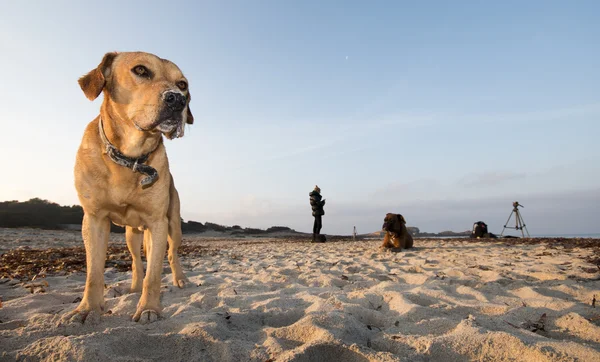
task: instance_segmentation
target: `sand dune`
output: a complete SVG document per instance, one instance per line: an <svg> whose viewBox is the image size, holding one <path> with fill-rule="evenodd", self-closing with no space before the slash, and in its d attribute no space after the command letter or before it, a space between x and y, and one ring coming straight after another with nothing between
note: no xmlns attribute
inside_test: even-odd
<svg viewBox="0 0 600 362"><path fill-rule="evenodd" d="M210 251L199 257L183 256L183 264L192 285L184 290L170 285L170 270L165 262L162 300L165 317L150 325L140 325L130 321L140 294L127 294L132 274L109 268L105 272L107 313L82 325L60 324L62 314L75 308L83 291L85 276L82 272L61 276L47 275L45 293L32 293L16 280L2 279L0 285L3 305L0 311L0 360L108 360L131 361L159 360L188 361L444 361L495 360L550 361L600 361L600 304L594 309L591 305L594 295L600 300L600 270L590 262L599 248L568 248L555 244L511 244L499 241L416 240L416 248L402 253L379 252L379 241L343 241L321 244L286 239L216 240L186 236L183 243L197 245Z"/></svg>

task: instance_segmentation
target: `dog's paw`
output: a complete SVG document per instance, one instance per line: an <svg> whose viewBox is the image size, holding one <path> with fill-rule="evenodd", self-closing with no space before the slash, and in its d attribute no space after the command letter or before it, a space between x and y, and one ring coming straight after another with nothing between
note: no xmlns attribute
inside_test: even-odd
<svg viewBox="0 0 600 362"><path fill-rule="evenodd" d="M397 253L402 251L404 249L400 248L392 247L387 247L381 246L380 248L379 246L379 251L383 253Z"/></svg>
<svg viewBox="0 0 600 362"><path fill-rule="evenodd" d="M188 278L183 275L182 276L178 276L173 278L173 285L182 289L187 287L190 283L188 279Z"/></svg>
<svg viewBox="0 0 600 362"><path fill-rule="evenodd" d="M158 320L159 316L158 312L151 310L147 309L149 310L137 311L136 313L133 317L133 321L137 322L141 324L147 324L152 323Z"/></svg>
<svg viewBox="0 0 600 362"><path fill-rule="evenodd" d="M89 325L95 325L99 324L101 318L102 310L98 308L99 309L90 309L78 308L66 314L60 319L60 324L67 325L80 325L84 324Z"/></svg>

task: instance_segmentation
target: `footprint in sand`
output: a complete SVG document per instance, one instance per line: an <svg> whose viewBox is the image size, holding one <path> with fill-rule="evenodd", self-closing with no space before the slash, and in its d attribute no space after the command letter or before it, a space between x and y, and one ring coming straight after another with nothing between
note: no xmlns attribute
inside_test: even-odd
<svg viewBox="0 0 600 362"><path fill-rule="evenodd" d="M430 306L439 302L439 301L434 298L418 294L417 294L408 293L403 295L403 297L411 302L420 306L426 307Z"/></svg>
<svg viewBox="0 0 600 362"><path fill-rule="evenodd" d="M323 361L334 361L357 362L368 362L371 360L358 352L351 350L344 346L333 344L317 344L301 348L301 350L296 352L296 354L293 358L288 360L290 362L300 362Z"/></svg>

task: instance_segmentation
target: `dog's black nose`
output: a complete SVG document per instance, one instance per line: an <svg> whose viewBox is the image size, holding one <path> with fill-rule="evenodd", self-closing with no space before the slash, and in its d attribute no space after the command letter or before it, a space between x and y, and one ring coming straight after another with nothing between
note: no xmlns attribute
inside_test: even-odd
<svg viewBox="0 0 600 362"><path fill-rule="evenodd" d="M166 92L164 95L164 99L165 103L168 107L174 111L180 111L184 109L187 101L185 96L179 93L173 92Z"/></svg>

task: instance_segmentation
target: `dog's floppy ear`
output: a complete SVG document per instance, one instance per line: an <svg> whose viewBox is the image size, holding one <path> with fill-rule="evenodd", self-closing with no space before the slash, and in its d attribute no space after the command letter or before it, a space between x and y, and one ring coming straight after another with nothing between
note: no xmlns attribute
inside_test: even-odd
<svg viewBox="0 0 600 362"><path fill-rule="evenodd" d="M188 90L187 101L187 112L186 123L189 124L193 124L194 120L194 118L191 112L189 103L191 102L191 95Z"/></svg>
<svg viewBox="0 0 600 362"><path fill-rule="evenodd" d="M102 60L96 69L94 69L78 80L79 85L88 99L93 101L100 95L106 83L106 79L110 74L112 64L114 59L118 53L114 52L110 52L105 54Z"/></svg>
<svg viewBox="0 0 600 362"><path fill-rule="evenodd" d="M397 216L400 222L404 224L406 224L406 222L404 218L401 214L397 214Z"/></svg>

